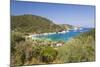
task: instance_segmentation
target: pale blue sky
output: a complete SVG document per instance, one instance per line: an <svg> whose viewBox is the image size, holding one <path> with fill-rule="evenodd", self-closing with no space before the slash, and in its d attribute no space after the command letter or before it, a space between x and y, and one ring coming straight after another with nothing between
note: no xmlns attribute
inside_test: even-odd
<svg viewBox="0 0 100 67"><path fill-rule="evenodd" d="M11 15L18 15L29 14L41 16L45 17L53 21L54 23L59 24L69 24L77 26L86 27L94 27L95 25L95 6L85 5L81 5L65 4L61 4L47 3L33 2L29 2L15 1L11 1Z"/></svg>

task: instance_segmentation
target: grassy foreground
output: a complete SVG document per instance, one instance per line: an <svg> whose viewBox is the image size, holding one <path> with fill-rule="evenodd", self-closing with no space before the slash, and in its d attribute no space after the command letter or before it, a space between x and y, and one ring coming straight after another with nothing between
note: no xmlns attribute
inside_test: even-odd
<svg viewBox="0 0 100 67"><path fill-rule="evenodd" d="M44 64L60 63L64 63L77 62L95 61L95 31L93 28L91 31L84 33L83 33L80 35L72 39L67 42L63 43L64 45L60 47L52 47L49 45L55 44L58 42L46 41L41 41L37 40L33 41L29 39L30 40L26 40L22 33L16 32L12 32L11 37L12 38L11 41L11 66L16 66L29 65Z"/></svg>

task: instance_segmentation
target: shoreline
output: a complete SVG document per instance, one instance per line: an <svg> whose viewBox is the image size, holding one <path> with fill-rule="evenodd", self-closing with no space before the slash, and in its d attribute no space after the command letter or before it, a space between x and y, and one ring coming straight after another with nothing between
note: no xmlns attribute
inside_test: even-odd
<svg viewBox="0 0 100 67"><path fill-rule="evenodd" d="M58 32L46 33L38 34L34 34L27 36L30 37L34 37L38 36L49 35L58 34L62 34L68 32L70 32L70 30L65 30L67 31Z"/></svg>
<svg viewBox="0 0 100 67"><path fill-rule="evenodd" d="M60 32L56 32L46 33L36 34L32 34L27 37L32 38L34 37L35 38L38 36L42 36L45 35L43 36L47 35L60 34L68 33L69 32L73 30L74 31L78 30L82 30L84 28L76 28L78 29L74 28L73 29L65 30Z"/></svg>

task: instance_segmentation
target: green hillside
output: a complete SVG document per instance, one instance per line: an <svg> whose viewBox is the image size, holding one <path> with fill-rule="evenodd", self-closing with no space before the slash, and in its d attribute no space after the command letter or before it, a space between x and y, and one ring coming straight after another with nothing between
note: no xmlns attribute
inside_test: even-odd
<svg viewBox="0 0 100 67"><path fill-rule="evenodd" d="M65 29L69 30L70 29L74 29L72 28L76 27L68 24L60 24L59 26L63 27Z"/></svg>
<svg viewBox="0 0 100 67"><path fill-rule="evenodd" d="M28 32L26 33L38 33L51 32L55 32L63 30L65 30L65 27L63 27L53 23L53 22L43 17L38 16L34 15L22 15L18 16L11 16L11 27L12 25L11 30L20 32L24 33Z"/></svg>
<svg viewBox="0 0 100 67"><path fill-rule="evenodd" d="M75 62L86 62L95 61L95 29L92 29L91 31L80 34L82 35L76 36L76 37L72 39L65 43L67 44L63 45L65 46L59 47L58 52L59 53L58 58L60 60L64 63L68 62L66 63Z"/></svg>

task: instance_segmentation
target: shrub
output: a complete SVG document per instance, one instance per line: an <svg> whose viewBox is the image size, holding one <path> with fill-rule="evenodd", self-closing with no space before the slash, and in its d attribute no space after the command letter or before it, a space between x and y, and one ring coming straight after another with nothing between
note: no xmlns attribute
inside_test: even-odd
<svg viewBox="0 0 100 67"><path fill-rule="evenodd" d="M12 64L11 65L17 66L24 65L27 61L31 61L33 55L32 54L32 43L28 41L22 41L18 43L13 44L16 46L13 47L15 51L14 50L12 54L11 52L11 61L14 61L10 63Z"/></svg>
<svg viewBox="0 0 100 67"><path fill-rule="evenodd" d="M56 59L57 55L57 51L53 48L48 46L48 47L45 48L42 53L42 61L48 63L52 62Z"/></svg>
<svg viewBox="0 0 100 67"><path fill-rule="evenodd" d="M41 62L49 63L54 61L52 60L55 60L57 55L57 51L52 47L48 46L34 46L33 49L33 55L36 59L37 57L37 61L38 60Z"/></svg>
<svg viewBox="0 0 100 67"><path fill-rule="evenodd" d="M25 39L22 35L21 33L17 32L11 32L11 53L14 53L15 51L16 43L18 43L22 41L25 41Z"/></svg>

